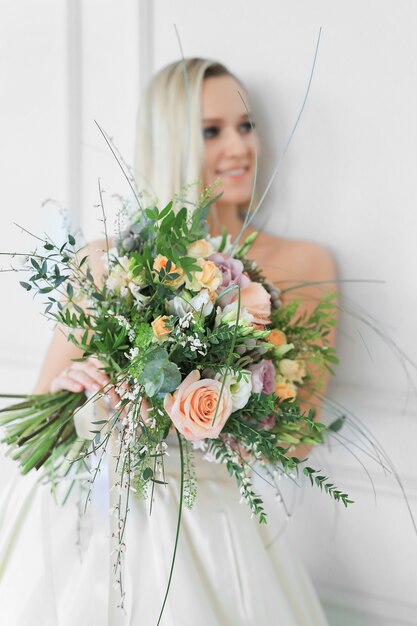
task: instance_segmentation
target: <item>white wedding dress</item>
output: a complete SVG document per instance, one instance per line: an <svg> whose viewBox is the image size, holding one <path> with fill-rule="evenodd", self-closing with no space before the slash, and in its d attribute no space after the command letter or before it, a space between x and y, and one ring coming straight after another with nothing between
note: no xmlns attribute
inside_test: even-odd
<svg viewBox="0 0 417 626"><path fill-rule="evenodd" d="M62 506L55 503L48 487L35 486L35 477L18 478L4 496L0 520L0 623L10 626L156 626L166 589L175 538L179 498L179 451L175 436L170 435L165 467L168 486L157 485L151 517L149 513L149 501L131 498L129 518L125 536L126 549L123 576L125 591L125 612L117 607L121 592L112 585L110 546L112 518L108 513L111 505L112 459L98 478L91 504L77 533L78 517L75 499ZM197 498L192 511L184 508L176 561L169 595L160 626L326 626L327 622L311 584L302 566L285 544L285 535L267 547L270 536L274 534L273 521L261 527L245 503L239 504L240 495L234 478L229 477L225 466L203 460L203 453L195 451L197 478ZM84 547L81 552L76 540L79 534Z"/></svg>

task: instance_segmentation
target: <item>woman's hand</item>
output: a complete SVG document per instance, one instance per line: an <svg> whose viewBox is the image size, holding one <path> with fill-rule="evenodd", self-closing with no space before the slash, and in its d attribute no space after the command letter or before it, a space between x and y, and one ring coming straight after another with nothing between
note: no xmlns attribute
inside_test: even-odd
<svg viewBox="0 0 417 626"><path fill-rule="evenodd" d="M73 362L60 373L57 377L52 380L50 387L50 392L56 392L64 389L76 393L84 391L95 393L102 391L108 397L111 407L115 409L120 401L120 398L111 382L109 378L102 370L103 365L97 358L91 357L85 361L77 362Z"/></svg>

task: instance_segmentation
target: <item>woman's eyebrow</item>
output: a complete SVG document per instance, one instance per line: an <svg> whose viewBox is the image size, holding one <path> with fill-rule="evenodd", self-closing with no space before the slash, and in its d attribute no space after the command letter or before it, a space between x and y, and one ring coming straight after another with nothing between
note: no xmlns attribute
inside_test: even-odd
<svg viewBox="0 0 417 626"><path fill-rule="evenodd" d="M201 121L203 121L203 123L220 123L224 120L221 118L205 118ZM243 113L240 117L240 119L248 119L253 115L250 113Z"/></svg>

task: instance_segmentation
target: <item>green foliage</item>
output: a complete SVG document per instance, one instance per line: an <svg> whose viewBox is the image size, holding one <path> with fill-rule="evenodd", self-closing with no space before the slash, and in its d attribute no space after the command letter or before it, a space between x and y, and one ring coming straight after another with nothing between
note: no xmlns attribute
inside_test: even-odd
<svg viewBox="0 0 417 626"><path fill-rule="evenodd" d="M175 390L181 382L181 375L177 365L169 360L169 354L162 348L157 347L149 350L140 358L142 369L138 373L138 383L144 387L146 395L151 398L157 395L160 397L164 396L167 392L171 392Z"/></svg>
<svg viewBox="0 0 417 626"><path fill-rule="evenodd" d="M335 324L336 316L335 293L321 299L310 315L306 312L296 315L301 305L301 300L296 300L272 312L271 318L273 327L279 328L286 334L288 343L293 345L294 354L303 354L302 358L330 371L330 373L334 374L330 364L335 364L339 362L334 349L327 344L327 338L331 329ZM315 381L319 385L321 381Z"/></svg>
<svg viewBox="0 0 417 626"><path fill-rule="evenodd" d="M241 409L234 412L234 418L238 419L244 416L254 421L258 422L263 420L267 416L274 412L275 407L276 397L274 393L267 394L261 393L251 394L248 403Z"/></svg>
<svg viewBox="0 0 417 626"><path fill-rule="evenodd" d="M153 334L153 330L151 325L143 322L140 322L133 325L134 331L135 333L134 346L138 348L141 354L147 351L152 342Z"/></svg>
<svg viewBox="0 0 417 626"><path fill-rule="evenodd" d="M259 523L263 524L267 522L267 516L263 506L263 502L260 496L253 491L253 485L250 476L250 467L224 440L219 438L210 440L208 449L213 454L217 461L225 464L230 476L234 476L237 482L241 494L252 512L252 514L257 516Z"/></svg>
<svg viewBox="0 0 417 626"><path fill-rule="evenodd" d="M346 417L345 415L342 415L335 420L330 424L327 427L329 431L334 432L339 432L345 423Z"/></svg>
<svg viewBox="0 0 417 626"><path fill-rule="evenodd" d="M355 502L349 499L348 494L344 493L339 490L337 490L334 484L327 482L329 477L319 474L320 470L315 470L310 467L305 467L303 470L304 474L310 479L311 486L315 484L322 490L324 489L335 501L341 501L346 508L350 504Z"/></svg>

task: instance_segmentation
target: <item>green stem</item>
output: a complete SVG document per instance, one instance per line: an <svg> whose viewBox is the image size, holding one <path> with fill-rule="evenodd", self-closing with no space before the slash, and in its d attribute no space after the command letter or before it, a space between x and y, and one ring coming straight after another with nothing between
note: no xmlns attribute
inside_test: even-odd
<svg viewBox="0 0 417 626"><path fill-rule="evenodd" d="M28 395L26 394L0 394L0 398L19 398L24 399L28 398Z"/></svg>
<svg viewBox="0 0 417 626"><path fill-rule="evenodd" d="M163 603L157 624L159 626L165 606L169 591L172 577L173 571L176 555L181 521L183 498L184 476L184 468L183 451L181 438L179 433L176 428L176 431L179 443L180 455L181 473L180 492L180 496L178 518L176 534L174 550L170 572L168 583Z"/></svg>
<svg viewBox="0 0 417 626"><path fill-rule="evenodd" d="M218 413L220 402L225 384L227 375L229 371L233 355L235 345L236 341L241 309L241 290L239 286L237 286L238 292L238 304L236 320L235 326L230 349L228 357L226 363L226 367L224 373L222 377L223 378L219 396L218 396L216 408L214 416L212 422L211 426L213 427Z"/></svg>

